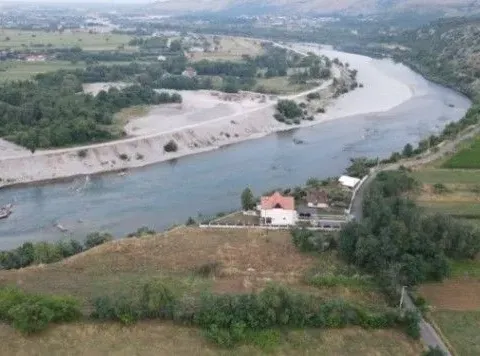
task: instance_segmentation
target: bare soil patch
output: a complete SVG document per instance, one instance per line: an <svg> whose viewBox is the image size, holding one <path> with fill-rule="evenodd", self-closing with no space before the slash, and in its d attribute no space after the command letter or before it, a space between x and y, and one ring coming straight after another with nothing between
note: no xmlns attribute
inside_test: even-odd
<svg viewBox="0 0 480 356"><path fill-rule="evenodd" d="M442 310L465 311L474 311L480 309L480 280L476 279L465 278L463 279L453 279L447 280L441 283L435 283L423 285L419 288L420 292L435 309Z"/></svg>

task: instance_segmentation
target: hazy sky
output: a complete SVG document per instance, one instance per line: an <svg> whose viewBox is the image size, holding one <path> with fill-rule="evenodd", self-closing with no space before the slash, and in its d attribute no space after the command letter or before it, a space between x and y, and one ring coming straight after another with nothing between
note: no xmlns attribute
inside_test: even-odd
<svg viewBox="0 0 480 356"><path fill-rule="evenodd" d="M154 2L154 0L83 0L85 1L79 0L0 0L0 4L3 3L17 3L21 2L22 3L50 3L55 4L70 3L74 4L77 3L80 5L84 4L105 3L115 4L124 3L145 3Z"/></svg>

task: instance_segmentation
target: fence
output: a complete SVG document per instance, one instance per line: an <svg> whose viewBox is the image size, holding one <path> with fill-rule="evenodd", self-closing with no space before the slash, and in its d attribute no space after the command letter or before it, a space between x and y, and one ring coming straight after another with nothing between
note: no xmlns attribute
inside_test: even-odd
<svg viewBox="0 0 480 356"><path fill-rule="evenodd" d="M294 225L234 225L228 224L210 223L208 224L200 224L199 227L202 228L210 228L233 229L247 229L252 228L256 229L273 230L289 230L295 227ZM340 226L335 226L325 227L321 226L315 227L305 227L305 229L313 231L337 231L342 227Z"/></svg>

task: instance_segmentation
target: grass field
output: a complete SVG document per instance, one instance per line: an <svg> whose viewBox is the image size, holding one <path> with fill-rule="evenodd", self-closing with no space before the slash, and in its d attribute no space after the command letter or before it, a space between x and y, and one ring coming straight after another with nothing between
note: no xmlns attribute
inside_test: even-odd
<svg viewBox="0 0 480 356"><path fill-rule="evenodd" d="M284 94L299 93L305 91L314 87L316 85L312 85L304 84L306 85L298 84L292 84L289 82L289 78L285 76L286 77L281 77L263 78L257 79L257 86L255 90L259 90L261 87L266 92L278 94Z"/></svg>
<svg viewBox="0 0 480 356"><path fill-rule="evenodd" d="M71 47L78 46L85 50L115 50L120 46L124 45L126 50L134 50L134 48L126 48L131 36L119 34L103 34L95 33L91 34L84 32L74 32L66 31L62 33L57 32L35 31L26 31L7 29L0 29L0 49L17 49L27 47L35 47L35 45L58 47Z"/></svg>
<svg viewBox="0 0 480 356"><path fill-rule="evenodd" d="M436 323L441 329L444 334L448 336L448 340L455 350L457 355L466 356L476 356L480 355L480 310L478 311L470 311L466 312L452 311L441 311L433 312L432 316Z"/></svg>
<svg viewBox="0 0 480 356"><path fill-rule="evenodd" d="M478 169L480 169L480 136L468 147L463 148L457 153L448 159L443 165L443 167L448 168Z"/></svg>
<svg viewBox="0 0 480 356"><path fill-rule="evenodd" d="M87 323L56 326L51 328L39 336L25 337L14 332L11 328L0 325L0 336L2 340L2 352L6 355L24 355L51 356L69 355L74 356L87 355L92 356L109 355L116 356L137 355L148 356L152 355L199 356L219 356L236 355L240 356L275 355L328 355L345 356L349 355L380 356L418 356L421 352L421 346L399 332L391 330L368 331L356 328L350 328L339 330L304 330L281 332L278 346L268 352L255 345L244 345L231 349L222 349L208 343L198 329L183 327L167 323L143 322L128 328L117 324L93 324Z"/></svg>
<svg viewBox="0 0 480 356"><path fill-rule="evenodd" d="M423 183L430 184L440 183L447 184L460 184L473 185L480 184L480 170L473 170L451 169L437 169L429 168L412 172L412 175Z"/></svg>
<svg viewBox="0 0 480 356"><path fill-rule="evenodd" d="M347 267L331 252L318 255L301 253L293 246L289 231L239 230L201 229L196 228L179 228L154 237L132 238L108 243L55 264L32 267L14 271L0 271L0 285L14 285L31 292L74 295L84 301L84 313L91 311L90 301L95 297L108 294L115 295L132 289L147 281L162 280L184 294L196 296L205 291L216 293L237 293L258 292L272 282L288 286L302 292L328 298L339 298L376 309L386 306L385 298L372 283L339 283L315 286L307 282L307 276L335 275L344 271ZM1 339L9 341L1 346L11 354L31 354L32 350L38 355L72 354L150 355L188 354L203 355L263 355L262 350L253 345L244 345L232 350L222 350L206 343L199 329L192 329L166 323L142 323L127 328L116 324L101 324L83 323L53 327L43 334L26 338L14 333L9 327L0 326ZM369 355L419 355L420 345L396 330L368 331L352 328L341 330L309 330L288 332L279 338L275 354L292 355L302 354ZM197 272L206 265L216 265L213 275L207 277Z"/></svg>
<svg viewBox="0 0 480 356"><path fill-rule="evenodd" d="M73 64L67 61L56 61L36 62L14 61L7 61L5 62L0 62L0 81L19 80L24 80L33 78L36 74L41 73L54 71L62 69L75 69L84 67L85 65L81 63Z"/></svg>
<svg viewBox="0 0 480 356"><path fill-rule="evenodd" d="M211 43L211 47L216 47L216 50L209 52L193 52L189 53L189 58L193 61L205 60L230 61L237 61L242 60L242 56L245 55L255 56L263 53L263 49L260 42L261 41L240 38L226 37L221 37L219 44L213 44L213 38L207 36L207 40Z"/></svg>
<svg viewBox="0 0 480 356"><path fill-rule="evenodd" d="M421 194L415 197L418 204L431 212L448 214L460 218L470 218L465 222L480 224L480 170L453 169L437 168L428 167L412 172L412 176L418 180L423 184ZM435 185L442 184L446 190L442 192L435 192Z"/></svg>

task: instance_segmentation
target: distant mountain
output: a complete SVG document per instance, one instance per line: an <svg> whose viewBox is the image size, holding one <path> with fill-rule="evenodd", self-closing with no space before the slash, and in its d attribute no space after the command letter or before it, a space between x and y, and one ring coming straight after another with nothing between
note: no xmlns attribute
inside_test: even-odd
<svg viewBox="0 0 480 356"><path fill-rule="evenodd" d="M474 12L480 12L480 0L265 0L260 2L252 0L158 0L149 6L154 10L169 13L176 13L181 14L199 12L209 12L226 13L240 15L258 15L274 13L283 14L329 14L333 13L352 14L369 14L396 11L416 10L423 11L440 11L456 15Z"/></svg>

